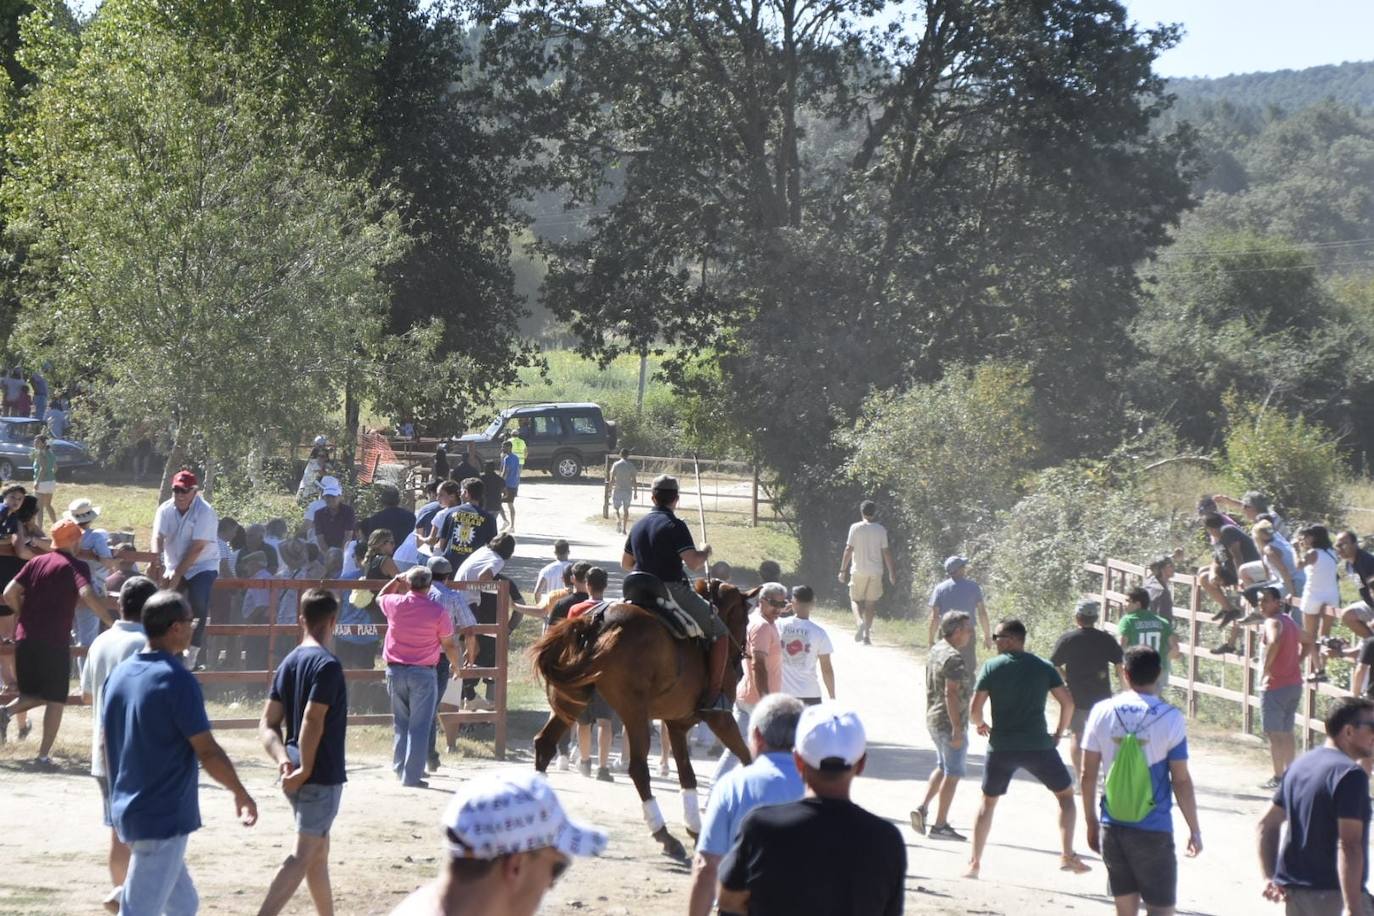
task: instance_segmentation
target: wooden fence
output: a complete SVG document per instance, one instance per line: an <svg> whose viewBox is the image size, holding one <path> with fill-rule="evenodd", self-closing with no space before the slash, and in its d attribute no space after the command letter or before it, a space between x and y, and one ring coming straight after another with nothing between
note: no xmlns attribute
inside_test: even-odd
<svg viewBox="0 0 1374 916"><path fill-rule="evenodd" d="M652 479L661 474L671 474L679 479L682 512L695 511L699 496L707 512L723 514L749 515L751 527L757 527L764 510L764 521L787 521L778 510L772 494L775 485L763 479L759 465L755 463L722 460L633 455L629 458L637 466L639 484L632 494L631 508L651 509L650 486ZM619 455L607 455L603 491L603 518L610 518L613 491L610 470ZM749 503L747 509L739 504L745 501ZM701 475L698 489L698 469Z"/></svg>
<svg viewBox="0 0 1374 916"><path fill-rule="evenodd" d="M1171 666L1170 686L1182 689L1186 697L1186 712L1190 718L1197 716L1198 696L1210 696L1238 706L1241 732L1250 735L1261 700L1257 691L1263 664L1257 657L1260 641L1256 627L1242 627L1240 654L1213 655L1201 641L1202 625L1211 624L1210 615L1201 610L1203 593L1193 574L1175 574L1169 585L1187 588L1188 598L1183 604L1175 600L1174 614L1180 641L1180 650L1186 665L1181 678L1177 661ZM1085 568L1103 578L1099 597L1108 629L1115 633L1114 619L1119 617L1126 600L1124 591L1144 581L1148 571L1140 565L1108 557L1104 564L1088 563ZM1348 693L1329 683L1314 684L1304 681L1299 709L1300 740L1303 750L1325 740L1324 722L1317 714L1317 696L1337 698ZM1214 684L1199 679L1199 663L1204 660L1220 665L1221 684ZM1339 609L1326 612L1335 622L1339 622ZM1225 686L1233 679L1236 687Z"/></svg>
<svg viewBox="0 0 1374 916"><path fill-rule="evenodd" d="M441 712L441 720L463 724L493 723L495 756L504 760L507 742L508 648L510 609L509 583L499 580L491 582L451 582L450 587L458 591L496 593L497 611L495 623L476 625L476 634L496 638L495 664L491 667L464 666L459 673L463 678L492 678L492 711ZM263 670L218 670L196 671L196 676L202 684L242 684L270 686L277 662L299 643L301 635L298 624L207 624L206 637L255 637L267 639L267 662ZM331 580L219 578L213 588L218 591L267 590L269 595L268 609L274 621L282 592L296 592L318 587L337 592L361 588L376 592L386 585L388 580ZM339 624L334 635L368 635L384 641L386 624L353 625ZM385 680L385 669L345 668L345 678L351 682L379 682ZM219 729L258 728L259 717L211 719L211 727ZM393 716L386 714L350 714L347 720L349 725L391 725ZM0 642L0 655L14 655L13 642ZM84 701L79 692L68 697L68 705L81 705ZM86 647L72 646L71 655L76 658L86 655ZM116 601L110 597L105 604L117 615ZM0 696L0 702L6 702L14 696L12 692ZM141 559L153 556L142 553Z"/></svg>

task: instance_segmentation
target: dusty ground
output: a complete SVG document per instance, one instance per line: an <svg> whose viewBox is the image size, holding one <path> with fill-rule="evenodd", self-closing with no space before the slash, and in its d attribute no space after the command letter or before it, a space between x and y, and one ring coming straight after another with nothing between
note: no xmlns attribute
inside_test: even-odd
<svg viewBox="0 0 1374 916"><path fill-rule="evenodd" d="M849 631L834 627L839 696L859 708L869 731L871 766L855 788L856 801L899 824L908 843L907 911L925 913L1025 914L1029 911L1111 913L1099 860L1085 877L1057 872L1056 806L1036 783L1018 782L1000 805L980 882L959 878L968 849L914 835L906 819L934 759L924 727L923 669L918 659L900 647L886 646L879 626L873 648L854 645ZM0 748L0 914L95 914L107 882L97 788L86 774L89 713L69 710L58 752L66 767L59 775L34 774L24 761L33 755L34 739ZM435 872L441 859L435 824L450 791L474 773L500 765L529 766L528 737L541 719L537 712L513 716L512 758L506 763L450 755L428 791L402 790L389 773L386 731L362 728L350 735L350 779L333 836L332 869L339 913L383 913ZM1266 776L1266 756L1258 746L1230 735L1194 735L1191 742L1206 847L1201 858L1180 860L1180 913L1230 914L1279 912L1260 900L1252 826L1266 804L1258 785ZM550 776L571 813L612 830L612 844L599 862L579 862L545 900L544 913L625 914L683 913L689 869L663 857L643 826L633 788L622 774L614 786L557 771ZM274 772L247 732L220 735L261 808L261 821L249 830L233 822L229 795L203 777L201 803L205 827L193 837L188 858L207 913L252 913L293 836L289 808L272 785ZM553 485L536 478L521 489L519 580L528 583L558 535L574 541L574 556L603 560L615 569L622 541L612 530L581 521L600 507L600 487ZM971 778L954 802L952 823L969 829L978 801L976 780L986 743L973 739ZM675 780L654 779L668 823L682 836ZM313 912L303 893L287 912ZM710 762L699 761L698 771L710 774Z"/></svg>

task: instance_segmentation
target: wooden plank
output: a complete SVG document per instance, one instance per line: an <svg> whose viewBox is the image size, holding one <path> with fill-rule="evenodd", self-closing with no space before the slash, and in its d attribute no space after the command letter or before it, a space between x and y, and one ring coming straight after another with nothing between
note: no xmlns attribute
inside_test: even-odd
<svg viewBox="0 0 1374 916"><path fill-rule="evenodd" d="M498 723L498 714L494 712L463 712L440 712L441 719L457 720L461 725ZM390 714L361 714L347 716L347 725L352 726L391 726L394 721ZM257 729L261 721L255 718L213 719L211 723L213 729L221 730L228 729Z"/></svg>

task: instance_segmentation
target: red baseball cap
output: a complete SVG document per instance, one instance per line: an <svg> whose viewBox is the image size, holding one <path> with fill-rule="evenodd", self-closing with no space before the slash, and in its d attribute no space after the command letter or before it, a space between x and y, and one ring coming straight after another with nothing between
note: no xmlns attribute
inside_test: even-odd
<svg viewBox="0 0 1374 916"><path fill-rule="evenodd" d="M195 474L188 470L183 470L175 474L172 480L172 487L177 488L189 489L198 487L198 480Z"/></svg>

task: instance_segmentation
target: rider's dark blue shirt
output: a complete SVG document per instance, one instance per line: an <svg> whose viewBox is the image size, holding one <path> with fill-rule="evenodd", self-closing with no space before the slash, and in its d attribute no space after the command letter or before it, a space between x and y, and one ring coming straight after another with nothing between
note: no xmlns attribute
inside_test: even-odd
<svg viewBox="0 0 1374 916"><path fill-rule="evenodd" d="M632 526L623 550L634 557L636 571L651 573L665 582L689 581L681 556L682 551L694 549L694 543L687 525L670 510L662 507L655 507Z"/></svg>

